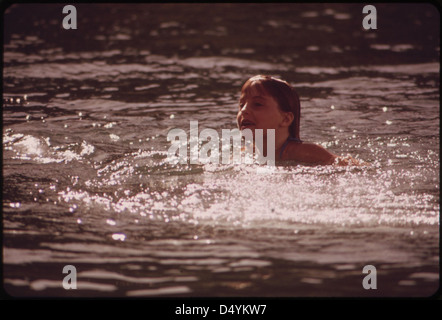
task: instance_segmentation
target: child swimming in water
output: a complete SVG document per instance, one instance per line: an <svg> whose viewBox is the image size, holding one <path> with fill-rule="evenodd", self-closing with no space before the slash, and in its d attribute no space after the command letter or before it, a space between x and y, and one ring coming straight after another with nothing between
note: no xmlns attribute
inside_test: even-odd
<svg viewBox="0 0 442 320"><path fill-rule="evenodd" d="M350 156L344 157L337 156L324 148L316 144L303 142L300 138L300 101L298 95L292 86L285 81L270 76L258 75L247 80L241 90L241 94L239 102L239 110L237 116L237 123L240 130L251 129L252 133L256 129L263 129L263 133L264 145L266 145L266 129L275 129L275 161L292 161L297 163L313 165L361 165L362 163Z"/></svg>

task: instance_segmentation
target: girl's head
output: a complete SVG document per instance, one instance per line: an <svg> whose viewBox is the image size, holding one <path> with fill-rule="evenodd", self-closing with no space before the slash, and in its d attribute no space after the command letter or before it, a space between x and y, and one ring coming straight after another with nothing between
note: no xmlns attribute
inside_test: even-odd
<svg viewBox="0 0 442 320"><path fill-rule="evenodd" d="M290 136L300 139L300 102L299 97L294 88L285 81L269 76L257 75L247 80L241 90L237 120L240 128L249 128L254 129L258 128L265 129L274 128L274 129L287 127Z"/></svg>

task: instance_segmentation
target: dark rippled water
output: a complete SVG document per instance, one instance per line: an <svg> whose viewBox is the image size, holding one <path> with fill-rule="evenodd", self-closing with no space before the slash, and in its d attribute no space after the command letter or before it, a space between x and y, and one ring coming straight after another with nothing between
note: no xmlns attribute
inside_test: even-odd
<svg viewBox="0 0 442 320"><path fill-rule="evenodd" d="M4 13L3 105L3 279L5 291L12 296L113 297L218 297L299 297L430 296L439 286L439 213L440 209L439 90L440 79L439 12L431 5L377 4L377 30L362 29L362 4L149 4L121 5L77 4L77 30L63 30L62 4L13 5ZM287 79L298 89L302 102L301 138L323 145L336 154L350 154L371 163L370 167L356 168L238 165L173 165L166 162L168 130L179 127L189 132L189 121L199 120L199 128L234 129L239 89L247 78L256 74L269 74ZM64 265L74 265L77 271L77 290L67 290L62 287ZM364 265L377 267L377 289L365 290L362 285Z"/></svg>

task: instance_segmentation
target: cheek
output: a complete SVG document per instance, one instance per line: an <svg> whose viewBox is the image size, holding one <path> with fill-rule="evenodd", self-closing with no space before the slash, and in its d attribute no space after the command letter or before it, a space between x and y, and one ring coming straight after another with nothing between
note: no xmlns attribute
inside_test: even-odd
<svg viewBox="0 0 442 320"><path fill-rule="evenodd" d="M258 126L264 129L275 128L277 128L279 124L279 120L274 114L270 113L264 113L262 114L256 115L255 119Z"/></svg>

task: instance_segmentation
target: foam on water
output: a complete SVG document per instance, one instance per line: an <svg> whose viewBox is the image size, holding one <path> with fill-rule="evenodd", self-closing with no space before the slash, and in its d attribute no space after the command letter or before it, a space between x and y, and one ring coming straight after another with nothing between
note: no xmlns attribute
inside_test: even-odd
<svg viewBox="0 0 442 320"><path fill-rule="evenodd" d="M398 227L426 225L438 225L439 219L438 193L421 193L409 189L410 184L417 190L427 184L429 174L420 175L428 169L404 169L389 165L372 164L366 167L336 167L332 166L318 167L266 167L251 165L171 165L166 162L164 152L147 152L143 151L103 166L96 166L96 177L91 177L75 186L67 186L57 194L67 203L75 203L81 208L100 212L104 216L121 213L137 217L148 217L152 219L175 220L213 224L227 224L256 227L263 224L269 227L286 227L288 223L318 224L367 227L378 226ZM37 152L34 160L41 163L79 160L94 148L84 143L74 157L64 151L56 155L59 159L43 157ZM18 159L31 159L34 155L34 146ZM437 189L437 178L433 178L433 184ZM16 142L16 147L22 147L22 142ZM108 190L108 195L104 196L102 190Z"/></svg>
<svg viewBox="0 0 442 320"><path fill-rule="evenodd" d="M3 137L3 141L4 149L13 151L15 153L10 159L27 160L32 160L38 163L58 163L62 162L67 163L74 160L81 160L94 152L94 146L88 143L84 140L80 143L75 143L64 145L59 145L55 146L51 145L50 138L38 138L32 135L16 134L12 134L6 133Z"/></svg>

